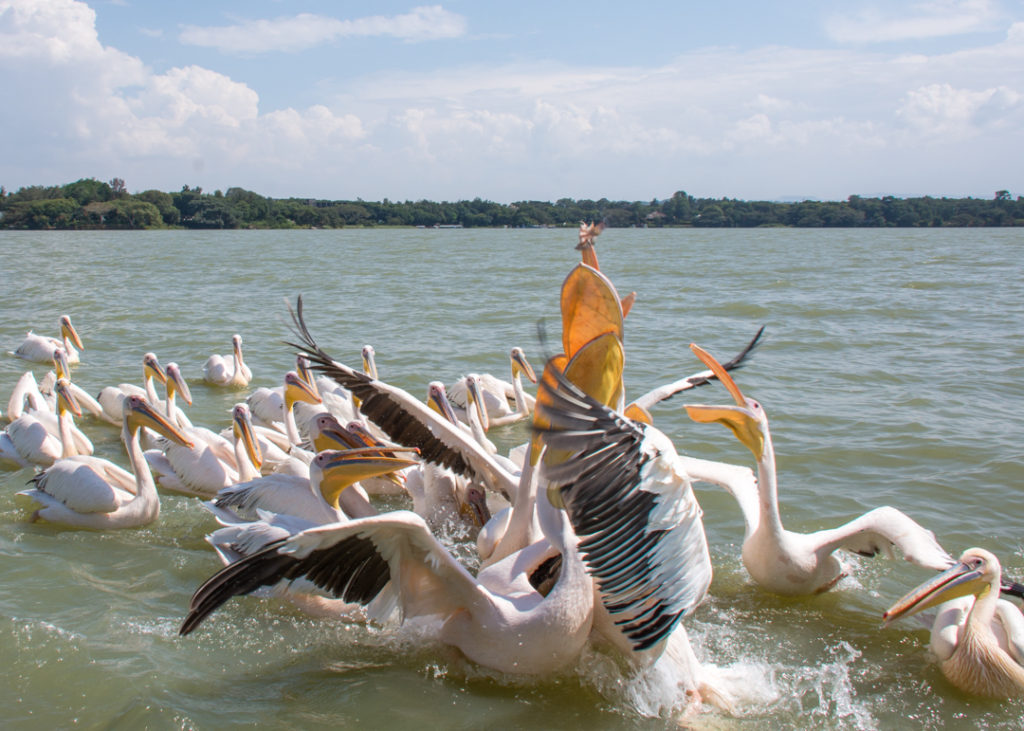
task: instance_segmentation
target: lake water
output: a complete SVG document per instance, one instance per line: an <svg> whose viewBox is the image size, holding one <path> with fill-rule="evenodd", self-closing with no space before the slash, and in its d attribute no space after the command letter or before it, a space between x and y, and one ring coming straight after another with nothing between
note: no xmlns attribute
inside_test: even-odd
<svg viewBox="0 0 1024 731"><path fill-rule="evenodd" d="M977 544L994 551L1012 576L1024 579L1024 288L1024 231L1017 229L897 230L611 230L597 240L601 267L623 294L635 289L639 299L626 320L627 398L701 368L687 347L692 340L725 359L766 324L765 341L736 380L769 414L778 460L781 508L787 528L807 531L840 524L877 505L894 504L931 529L952 554ZM415 629L369 629L305 616L281 601L234 599L189 638L176 635L192 591L220 565L202 537L216 525L194 500L165 494L159 521L143 529L102 533L31 524L12 498L32 474L23 470L0 473L0 655L5 663L0 705L5 728L219 728L242 723L269 728L661 728L672 725L662 689L622 676L606 657L589 652L572 672L540 680L507 678L480 668L418 635ZM434 379L450 382L469 371L507 373L507 349L518 343L538 368L544 359L536 324L544 319L557 348L559 287L578 257L574 230L343 230L325 231L0 233L0 351L14 350L28 329L55 335L58 315L69 314L87 346L73 379L94 394L105 385L140 381L143 352L181 365L196 400L188 412L195 423L220 429L246 391L218 391L199 383L208 354L229 352L231 334L241 333L256 386L276 386L292 364L285 300L303 293L311 332L334 358L357 365L362 344L375 345L381 377L418 394ZM712 728L1020 728L1024 703L979 701L951 689L927 653L928 633L910 620L882 630L880 613L927 574L903 561L855 560L853 575L825 596L781 599L753 586L740 563L743 522L734 501L721 491L699 489L716 574L707 600L686 623L700 658L743 682L750 692L731 718L711 711L695 721ZM655 408L655 422L688 455L752 465L750 454L721 427L692 423L682 402L729 403L717 383ZM101 455L126 463L116 428L83 422ZM4 354L0 359L0 408L27 363ZM525 439L526 427L514 425L497 435L505 448Z"/></svg>

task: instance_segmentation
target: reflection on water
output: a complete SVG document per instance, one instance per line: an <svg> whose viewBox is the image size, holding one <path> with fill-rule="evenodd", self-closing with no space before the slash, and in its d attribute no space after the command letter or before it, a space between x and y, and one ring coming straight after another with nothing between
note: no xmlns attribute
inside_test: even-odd
<svg viewBox="0 0 1024 731"><path fill-rule="evenodd" d="M1021 300L1022 236L1018 231L611 230L597 241L602 268L622 292L639 292L626 324L627 388L635 395L700 368L687 347L694 340L717 355L730 355L766 323L766 341L736 379L768 412L777 452L783 520L794 531L837 525L881 503L896 505L933 530L951 553L978 544L997 552L1009 573L1024 577L1019 501L1024 395L1024 304ZM633 677L599 649L589 649L573 673L537 680L497 676L424 639L416 627L367 628L308 618L283 603L246 597L229 603L190 638L175 634L193 589L218 566L203 537L213 521L187 498L163 495L160 521L138 530L102 534L29 524L13 497L32 473L0 472L0 645L8 680L0 694L8 724L15 726L214 727L235 723L311 728L353 726L422 727L425 718L450 727L660 728L674 704L670 679L655 673ZM246 394L203 386L199 369L209 354L228 351L232 333L242 333L255 387L276 385L292 364L284 301L303 293L310 329L329 353L354 364L364 343L374 344L382 377L417 394L434 378L450 382L469 371L505 372L509 346L519 344L536 365L555 344L537 342L540 320L557 343L559 283L576 260L574 231L345 231L0 233L8 264L0 273L0 349L12 351L28 328L55 334L58 315L70 313L87 346L73 377L88 390L140 379L144 351L180 364L196 399L188 414L198 425L226 427L231 406ZM743 521L731 497L706 487L699 490L716 572L710 597L685 624L700 657L744 690L730 719L714 713L700 720L715 728L891 728L900 726L1018 728L1024 705L971 700L951 688L926 653L927 632L909 620L882 631L880 613L924 575L905 563L854 559L854 574L828 595L803 599L776 598L751 585L739 560ZM676 398L655 409L656 423L689 455L749 464L749 453L720 428L691 423ZM116 429L85 423L99 453L125 463ZM0 357L0 409L27 363ZM526 439L526 427L516 424L495 436L504 450ZM725 391L709 386L682 400L724 404Z"/></svg>

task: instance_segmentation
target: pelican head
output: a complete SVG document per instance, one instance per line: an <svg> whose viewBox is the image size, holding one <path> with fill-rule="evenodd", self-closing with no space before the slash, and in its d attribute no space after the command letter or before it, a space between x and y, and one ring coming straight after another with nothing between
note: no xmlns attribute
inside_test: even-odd
<svg viewBox="0 0 1024 731"><path fill-rule="evenodd" d="M63 348L55 348L53 354L53 358L54 368L58 379L68 379L70 376L70 368L67 353Z"/></svg>
<svg viewBox="0 0 1024 731"><path fill-rule="evenodd" d="M691 348L697 356L714 374L723 384L735 400L735 406L685 405L688 415L695 421L702 423L720 422L731 430L740 442L750 449L756 459L760 460L764 456L767 439L767 418L763 409L757 401L745 396L722 365L706 351L695 344L691 344Z"/></svg>
<svg viewBox="0 0 1024 731"><path fill-rule="evenodd" d="M242 360L242 338L240 334L234 334L232 337L232 342L233 352L236 360Z"/></svg>
<svg viewBox="0 0 1024 731"><path fill-rule="evenodd" d="M339 498L343 490L360 480L381 475L415 465L416 460L385 456L380 448L368 448L340 450L324 450L317 454L310 466L310 482L319 482L321 494L332 507L338 508ZM393 451L416 452L412 449L398 449Z"/></svg>
<svg viewBox="0 0 1024 731"><path fill-rule="evenodd" d="M375 359L375 351L372 345L364 345L362 349L362 355L363 371L373 379L378 380L378 374Z"/></svg>
<svg viewBox="0 0 1024 731"><path fill-rule="evenodd" d="M163 384L167 384L167 377L155 354L151 352L148 352L143 355L144 378L152 378Z"/></svg>
<svg viewBox="0 0 1024 731"><path fill-rule="evenodd" d="M251 413L247 404L239 403L234 407L232 413L234 439L241 441L251 461L258 471L262 467L263 459L262 452L255 434L251 419Z"/></svg>
<svg viewBox="0 0 1024 731"><path fill-rule="evenodd" d="M299 353L296 357L296 373L310 386L311 390L319 396L319 391L315 381L315 378L311 370L308 357L304 353Z"/></svg>
<svg viewBox="0 0 1024 731"><path fill-rule="evenodd" d="M484 407L482 395L482 388L479 375L471 373L466 376L467 410L467 414L469 408L474 408L478 416L482 428L487 431L489 427L489 417L486 408Z"/></svg>
<svg viewBox="0 0 1024 731"><path fill-rule="evenodd" d="M58 409L63 412L69 412L77 417L81 417L82 413L78 403L70 389L70 381L66 378L62 377L57 380L54 388L57 398Z"/></svg>
<svg viewBox="0 0 1024 731"><path fill-rule="evenodd" d="M344 449L362 446L346 428L341 425L337 418L328 412L324 412L316 415L310 428L310 438L314 451L319 452L328 449Z"/></svg>
<svg viewBox="0 0 1024 731"><path fill-rule="evenodd" d="M285 376L284 383L285 387L284 392L285 409L290 409L293 404L300 401L312 404L318 404L322 403L322 399L305 380L294 371L288 371Z"/></svg>
<svg viewBox="0 0 1024 731"><path fill-rule="evenodd" d="M166 382L167 392L169 397L176 393L181 395L182 398L187 404L192 405L192 397L188 386L184 378L181 373L179 366L174 362L169 362L166 367Z"/></svg>
<svg viewBox="0 0 1024 731"><path fill-rule="evenodd" d="M512 370L513 376L520 373L525 376L533 383L537 383L537 378L533 368L526 358L522 349L518 346L512 348L510 355L512 366Z"/></svg>
<svg viewBox="0 0 1024 731"><path fill-rule="evenodd" d="M428 387L427 405L433 410L441 415L452 424L458 424L458 420L454 412L448 399L445 387L440 381L431 381Z"/></svg>
<svg viewBox="0 0 1024 731"><path fill-rule="evenodd" d="M475 485L469 485L466 490L464 500L460 500L459 512L470 516L475 527L482 528L492 518L491 513L486 501L486 497L484 491L479 487Z"/></svg>
<svg viewBox="0 0 1024 731"><path fill-rule="evenodd" d="M81 350L85 348L77 332L72 324L69 316L65 315L61 315L59 319L59 324L62 336L74 344L75 347Z"/></svg>
<svg viewBox="0 0 1024 731"><path fill-rule="evenodd" d="M909 616L952 599L970 595L981 597L993 589L998 590L1001 573L1001 567L997 557L983 548L968 548L953 566L915 588L890 607L883 615L885 627L902 617Z"/></svg>
<svg viewBox="0 0 1024 731"><path fill-rule="evenodd" d="M193 443L177 427L173 425L151 405L142 398L133 395L127 397L124 403L124 426L132 434L140 428L145 427L153 430L175 443L188 448L193 448Z"/></svg>

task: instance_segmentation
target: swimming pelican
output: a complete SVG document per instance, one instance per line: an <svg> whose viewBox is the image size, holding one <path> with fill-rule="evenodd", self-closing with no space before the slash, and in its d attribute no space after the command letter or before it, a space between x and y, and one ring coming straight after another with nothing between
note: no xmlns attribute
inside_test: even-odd
<svg viewBox="0 0 1024 731"><path fill-rule="evenodd" d="M521 580L514 585L489 582L491 569L483 569L477 578L471 575L432 534L423 519L413 512L401 511L308 529L244 558L215 574L195 592L179 633L188 635L213 611L231 597L285 580L304 578L344 601L365 604L393 599L405 618L437 614L436 638L459 649L469 660L505 673L543 674L563 669L576 661L590 634L594 588L578 554L577 542L564 512L545 502L539 508L547 540L507 560L522 563ZM544 595L528 583L529 572L545 554L562 555L561 570L552 588Z"/></svg>
<svg viewBox="0 0 1024 731"><path fill-rule="evenodd" d="M318 524L322 524L354 517L362 517L378 514L363 492L354 488L354 483L361 479L414 465L415 461L382 454L380 448L366 448L321 451L311 462L309 479L289 475L274 474L258 477L248 482L231 485L219 491L212 502L216 508L231 511L240 518L251 520L257 518L259 510L290 515ZM398 448L390 452L408 452L412 450Z"/></svg>
<svg viewBox="0 0 1024 731"><path fill-rule="evenodd" d="M60 315L59 324L61 335L60 339L38 335L29 331L25 339L12 354L16 356L34 362L49 364L53 359L53 353L56 348L62 347L67 354L69 364L76 364L80 362L78 350L85 349L77 332L72 325L68 315Z"/></svg>
<svg viewBox="0 0 1024 731"><path fill-rule="evenodd" d="M999 598L1001 567L996 556L981 548L970 548L963 553L955 565L906 594L883 614L886 626L900 618L912 615L924 609L942 604L932 629L930 647L939 660L942 672L950 682L965 692L986 697L1001 698L1024 696L1024 617L1015 605Z"/></svg>
<svg viewBox="0 0 1024 731"><path fill-rule="evenodd" d="M67 379L59 379L55 387L57 395L57 435L52 434L44 420L54 416L48 412L27 412L9 424L0 435L0 460L23 467L34 465L48 466L58 459L80 453L74 432L73 415L81 415L81 411L69 389ZM91 452L92 443L82 434L89 452Z"/></svg>
<svg viewBox="0 0 1024 731"><path fill-rule="evenodd" d="M891 555L893 547L899 549L908 561L933 570L944 570L953 560L938 543L933 534L900 511L888 506L877 508L837 528L806 534L789 531L783 527L779 511L775 457L766 414L759 402L744 396L732 378L712 356L696 345L690 345L694 352L715 374L736 401L734 406L686 405L690 418L702 423L718 422L728 427L744 446L751 450L757 462L758 476L757 481L736 481L728 488L739 503L746 525L742 554L743 563L754 580L768 591L786 595L802 595L822 592L831 588L846 575L847 569L834 553L841 548L864 556Z"/></svg>
<svg viewBox="0 0 1024 731"><path fill-rule="evenodd" d="M101 419L105 420L101 404L87 392L72 381L70 365L67 355L63 348L57 348L54 352L53 362L56 379L64 378L68 380L68 388L74 396L82 412Z"/></svg>
<svg viewBox="0 0 1024 731"><path fill-rule="evenodd" d="M55 414L55 397L53 386L59 378L69 379L68 387L82 411L102 418L102 408L98 402L83 389L70 381L70 365L65 351L61 348L55 348L52 362L54 370L48 371L38 384L32 371L26 371L19 379L11 393L8 403L8 419L12 421L20 416L27 410L39 413L48 412ZM56 435L56 431L50 430Z"/></svg>
<svg viewBox="0 0 1024 731"><path fill-rule="evenodd" d="M486 412L488 421L488 428L513 423L529 416L532 411L535 398L526 393L522 384L523 374L533 383L537 382L536 375L521 348L515 346L510 352L511 372L512 382L507 382L489 373L478 375L482 405ZM449 398L455 406L465 410L467 401L465 376L446 389Z"/></svg>
<svg viewBox="0 0 1024 731"><path fill-rule="evenodd" d="M185 446L174 440L157 439L153 448L145 450L145 457L156 476L156 482L162 488L185 495L211 498L222 488L238 482L239 478L235 447L230 441L209 429L192 425L176 405L176 393L180 392L187 403L191 403L191 395L176 363L167 363L165 371L167 378L166 419L180 429L189 438L189 447Z"/></svg>
<svg viewBox="0 0 1024 731"><path fill-rule="evenodd" d="M203 366L203 377L207 383L218 386L239 388L247 386L252 381L252 372L248 365L243 361L242 350L242 338L238 333L232 336L233 355L224 356L217 354L211 355Z"/></svg>
<svg viewBox="0 0 1024 731"><path fill-rule="evenodd" d="M316 456L310 466L310 478L306 480L275 475L257 478L249 482L231 486L221 491L214 500L203 505L224 525L236 526L235 530L220 534L238 536L242 531L238 526L243 522L259 522L271 514L285 516L293 520L288 523L292 533L317 525L347 521L351 518L376 515L377 511L355 487L359 481L416 463L412 460L382 454L378 449L358 448L345 450L324 450Z"/></svg>
<svg viewBox="0 0 1024 731"><path fill-rule="evenodd" d="M144 400L136 396L128 396L125 403L122 436L135 479L135 491L128 491L110 481L108 469L115 473L123 470L104 460L61 459L33 479L35 487L18 494L30 499L38 506L31 519L97 529L127 528L145 525L158 518L160 504L155 485L138 440L139 429L145 426L182 445L189 445L187 438Z"/></svg>
<svg viewBox="0 0 1024 731"><path fill-rule="evenodd" d="M135 395L146 400L151 404L156 405L161 403L156 391L154 380L159 381L162 385L166 385L167 377L155 354L151 352L146 352L143 357L143 388L131 383L122 383L115 386L108 386L101 389L98 395L97 399L101 405L105 419L114 423L120 424L123 420L123 402L127 395Z"/></svg>

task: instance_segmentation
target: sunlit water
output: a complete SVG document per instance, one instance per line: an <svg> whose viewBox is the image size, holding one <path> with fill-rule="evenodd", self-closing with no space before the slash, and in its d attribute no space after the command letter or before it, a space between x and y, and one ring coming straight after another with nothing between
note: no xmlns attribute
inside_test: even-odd
<svg viewBox="0 0 1024 731"><path fill-rule="evenodd" d="M737 381L769 414L778 457L783 517L788 527L805 531L836 525L882 503L900 507L931 529L953 554L977 544L997 552L1009 573L1022 577L1024 390L1024 233L1017 229L944 231L608 230L597 240L601 266L622 293L639 292L626 324L627 388L632 396L700 368L687 346L694 340L721 357L731 356L764 323L767 338ZM0 688L4 727L215 728L237 723L290 728L386 727L661 728L680 707L665 679L628 677L610 657L592 651L561 677L523 680L494 674L425 639L416 627L371 629L305 617L286 603L252 598L234 599L189 638L176 636L191 593L220 564L202 537L216 525L192 500L165 494L160 520L144 529L99 533L29 523L13 498L32 472L0 472L0 649L6 680ZM69 313L87 345L73 378L88 390L141 378L141 355L148 350L180 364L193 389L192 421L218 429L228 424L230 407L248 392L209 389L198 380L207 355L229 352L231 334L241 333L257 385L275 386L295 361L287 340L285 299L304 294L310 330L331 355L355 365L364 342L375 345L382 378L420 394L432 378L449 382L469 371L507 372L509 346L520 344L538 367L559 346L558 287L577 259L574 230L0 233L0 350L13 350L29 328L55 335L58 315ZM699 490L716 573L709 598L686 623L700 657L746 689L732 716L711 712L691 721L714 728L895 728L1020 728L1024 703L971 700L950 687L926 652L928 633L909 620L883 631L880 612L926 575L906 562L856 560L853 574L828 595L798 600L770 596L751 584L739 560L743 521L730 497L712 489ZM656 423L688 455L751 464L750 454L720 426L690 423L683 402L728 403L726 391L714 384L655 408ZM99 453L125 463L116 429L85 421ZM0 409L27 363L5 354L0 359ZM515 425L499 435L506 448L525 439L525 427ZM537 321L545 321L551 342L539 343Z"/></svg>

